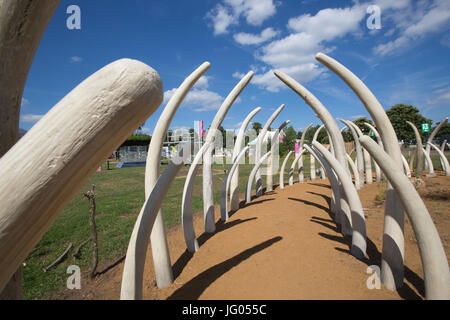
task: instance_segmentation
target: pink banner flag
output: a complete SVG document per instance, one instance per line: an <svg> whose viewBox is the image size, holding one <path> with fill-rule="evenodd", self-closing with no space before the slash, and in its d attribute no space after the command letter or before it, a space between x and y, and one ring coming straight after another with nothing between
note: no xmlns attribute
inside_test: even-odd
<svg viewBox="0 0 450 320"><path fill-rule="evenodd" d="M299 149L299 143L297 142L295 142L295 154L298 154L300 150Z"/></svg>
<svg viewBox="0 0 450 320"><path fill-rule="evenodd" d="M203 120L199 121L199 135L203 137L204 135L203 125L203 121L201 121Z"/></svg>

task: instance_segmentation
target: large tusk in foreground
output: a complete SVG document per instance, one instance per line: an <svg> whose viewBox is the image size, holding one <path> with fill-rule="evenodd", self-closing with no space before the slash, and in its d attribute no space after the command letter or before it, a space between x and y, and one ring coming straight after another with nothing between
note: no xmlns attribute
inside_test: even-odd
<svg viewBox="0 0 450 320"><path fill-rule="evenodd" d="M15 271L51 225L58 215L103 161L141 124L154 112L163 100L162 82L157 72L144 63L135 60L123 59L109 64L86 79L60 101L20 140L0 160L0 204L0 257L0 292Z"/></svg>

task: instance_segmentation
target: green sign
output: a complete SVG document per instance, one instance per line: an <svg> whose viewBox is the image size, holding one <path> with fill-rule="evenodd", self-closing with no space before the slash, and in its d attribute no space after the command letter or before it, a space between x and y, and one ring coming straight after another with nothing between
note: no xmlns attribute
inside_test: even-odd
<svg viewBox="0 0 450 320"><path fill-rule="evenodd" d="M423 123L421 124L422 132L430 132L430 125L427 123Z"/></svg>
<svg viewBox="0 0 450 320"><path fill-rule="evenodd" d="M370 136L373 136L371 137L375 136L374 132L372 131L370 131Z"/></svg>

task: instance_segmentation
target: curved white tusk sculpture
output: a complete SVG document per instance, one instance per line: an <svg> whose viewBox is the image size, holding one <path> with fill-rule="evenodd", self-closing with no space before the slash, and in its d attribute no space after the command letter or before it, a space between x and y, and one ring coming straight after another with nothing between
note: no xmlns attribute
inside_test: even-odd
<svg viewBox="0 0 450 320"><path fill-rule="evenodd" d="M375 127L370 124L371 123L364 122L363 124L371 130L374 134L377 140L378 145L383 148L383 146L381 138L378 132ZM376 173L376 181L379 182L381 181L381 172L380 168L376 162L374 160L374 165Z"/></svg>
<svg viewBox="0 0 450 320"><path fill-rule="evenodd" d="M302 149L299 153L294 159L293 163L291 165L289 173L289 185L293 185L294 183L293 178L294 180L294 175L295 167L298 162L302 158L303 154L305 151L305 149Z"/></svg>
<svg viewBox="0 0 450 320"><path fill-rule="evenodd" d="M39 1L17 0L2 0L0 4L0 62L0 104L1 108L0 117L0 158L18 141L20 114L23 92L32 62L42 37L58 5L60 0ZM0 293L0 300L22 300L22 265L21 265L8 284Z"/></svg>
<svg viewBox="0 0 450 320"><path fill-rule="evenodd" d="M326 171L327 171L327 175L329 179L332 191L332 198L337 199L341 199L341 193L340 183L335 173L327 161L323 157L321 154L307 145L304 145L305 149L312 154L314 154L317 158L323 165ZM336 214L334 219L337 224L341 225L342 218L343 212L339 206L339 201L335 201L335 207L332 206L333 202L331 202L330 207L330 211ZM348 223L343 225L345 226L349 225Z"/></svg>
<svg viewBox="0 0 450 320"><path fill-rule="evenodd" d="M355 187L350 177L347 173L344 168L328 150L322 145L316 141L313 143L313 147L318 150L333 169L342 184L345 194L351 210L352 241L351 250L351 254L359 259L365 259L367 245L366 242L366 224L362 205Z"/></svg>
<svg viewBox="0 0 450 320"><path fill-rule="evenodd" d="M403 283L404 267L403 263L404 259L404 237L403 233L404 225L404 211L401 202L388 182L386 193L384 227L381 270L381 279L388 289L394 290L401 287ZM402 166L401 152L396 134L390 121L384 109L377 99L362 81L347 68L335 60L322 53L317 53L316 59L338 75L355 93L364 105L374 122L381 136L385 150L399 166Z"/></svg>
<svg viewBox="0 0 450 320"><path fill-rule="evenodd" d="M326 130L330 133L332 142L336 153L336 157L341 164L346 167L347 172L349 173L349 171L345 164L346 164L345 147L344 141L342 135L336 122L330 113L317 98L309 91L295 80L289 76L278 70L274 70L274 74L289 87L295 92L313 109L316 114L320 119L325 126ZM344 203L345 209L343 210L348 210L348 205Z"/></svg>
<svg viewBox="0 0 450 320"><path fill-rule="evenodd" d="M270 156L271 152L272 151L269 151L262 157L260 159L256 165L255 165L250 174L247 185L246 194L246 203L249 203L251 200L251 193L253 181L255 179L256 173L264 161Z"/></svg>
<svg viewBox="0 0 450 320"><path fill-rule="evenodd" d="M241 151L244 146L244 138L246 129L248 125L251 120L261 109L261 107L256 107L253 111L249 113L245 120L243 122L238 132L236 139L232 157L235 159ZM232 175L230 189L230 210L235 211L239 209L239 190L238 186L239 178L239 167L240 163L238 163L237 167Z"/></svg>
<svg viewBox="0 0 450 320"><path fill-rule="evenodd" d="M315 169L315 156L316 155L312 154L310 156L310 178L313 182L316 178ZM314 134L312 142L317 141L317 139L318 135L323 128L324 128L324 125L321 125L316 131Z"/></svg>
<svg viewBox="0 0 450 320"><path fill-rule="evenodd" d="M317 141L318 135L320 132L324 127L324 125L322 125L315 131L312 142Z"/></svg>
<svg viewBox="0 0 450 320"><path fill-rule="evenodd" d="M58 215L102 162L146 119L155 111L163 99L162 82L157 72L147 65L135 60L123 59L109 64L86 79L60 101L20 140L0 160L0 204L0 268L0 291L4 288L5 284L51 225Z"/></svg>
<svg viewBox="0 0 450 320"><path fill-rule="evenodd" d="M354 183L356 190L359 190L361 187L360 182L358 169L357 169L356 165L348 154L347 155L347 159L350 166L354 175Z"/></svg>
<svg viewBox="0 0 450 320"><path fill-rule="evenodd" d="M284 189L284 175L285 167L289 158L294 151L290 151L285 158L282 164L280 171L280 189Z"/></svg>
<svg viewBox="0 0 450 320"><path fill-rule="evenodd" d="M446 176L450 176L450 168L449 163L446 157L442 151L436 145L429 143L427 143L437 151L443 164L444 169L446 173Z"/></svg>
<svg viewBox="0 0 450 320"><path fill-rule="evenodd" d="M206 142L200 149L196 155L188 171L184 186L182 198L182 208L181 217L183 233L187 247L187 250L192 253L196 252L199 248L195 233L193 221L192 210L192 197L194 186L195 179L198 169L199 164L202 158L205 151L213 142Z"/></svg>
<svg viewBox="0 0 450 320"><path fill-rule="evenodd" d="M290 122L290 120L286 120L286 121L282 123L276 131L273 137L272 138L270 146L271 146L271 155L268 160L267 172L266 179L266 191L273 191L273 165L275 154L275 152L277 157L278 157L277 161L279 161L279 153L275 150L278 145L279 141L279 136L281 132Z"/></svg>
<svg viewBox="0 0 450 320"><path fill-rule="evenodd" d="M448 117L441 121L440 123L433 131L430 135L427 141L426 148L425 146L427 154L430 155L430 145L428 144L432 144L432 142L436 135L443 126L447 124L448 120Z"/></svg>
<svg viewBox="0 0 450 320"><path fill-rule="evenodd" d="M363 148L361 147L362 152L364 156L363 158L364 160L364 168L363 172L365 173L366 180L364 181L368 184L372 184L372 160L371 160L369 152ZM347 123L351 126L352 126L355 131L357 135L356 141L361 137L363 136L363 133L361 129L354 123L352 121L346 120ZM364 180L364 176L362 179Z"/></svg>
<svg viewBox="0 0 450 320"><path fill-rule="evenodd" d="M411 174L408 163L405 157L402 154L402 159L404 171L408 178L412 177L411 176Z"/></svg>
<svg viewBox="0 0 450 320"><path fill-rule="evenodd" d="M221 201L220 205L221 213L221 220L224 221L228 221L229 217L228 212L227 199L229 187L230 185L231 177L237 169L238 166L240 161L245 155L248 150L249 150L249 146L247 146L243 149L242 149L230 167L225 175L222 187L221 196Z"/></svg>
<svg viewBox="0 0 450 320"><path fill-rule="evenodd" d="M336 122L330 113L314 95L292 78L278 70L274 70L274 74L282 81L302 98L315 112L325 126L328 132L330 133L333 144L336 157L341 164L345 167L350 176L349 168L345 165L347 161L344 140ZM340 208L348 215L350 215L349 207L345 200L342 196L340 199L336 199L336 201L340 201ZM343 230L348 230L349 226L343 228ZM343 191L339 193L343 196Z"/></svg>
<svg viewBox="0 0 450 320"><path fill-rule="evenodd" d="M411 222L419 248L424 272L425 292L427 299L450 299L450 273L447 258L438 233L425 205L414 187L408 179L403 173L400 166L373 141L368 137L361 137L360 141L378 163L393 186L403 204Z"/></svg>
<svg viewBox="0 0 450 320"><path fill-rule="evenodd" d="M423 169L424 161L423 146L421 137L419 132L415 125L411 122L410 121L406 121L406 122L413 130L415 135L416 141L416 153L417 161L416 165L415 176L421 178Z"/></svg>
<svg viewBox="0 0 450 320"><path fill-rule="evenodd" d="M339 120L345 125L347 126L351 133L353 137L355 143L356 159L356 165L358 170L358 174L360 179L360 186L364 186L364 161L362 149L358 139L358 135L354 127L349 124L349 121L342 119L337 119Z"/></svg>
<svg viewBox="0 0 450 320"><path fill-rule="evenodd" d="M330 151L333 155L334 157L335 155L334 148L330 133L327 130L327 133L329 141Z"/></svg>
<svg viewBox="0 0 450 320"><path fill-rule="evenodd" d="M203 204L205 228L205 232L210 233L215 233L215 227L214 208L213 187L212 158L213 144L204 152L203 171ZM254 73L255 72L251 71L244 76L228 95L217 112L209 129L208 130L205 142L212 142L222 122L231 106L253 77Z"/></svg>
<svg viewBox="0 0 450 320"><path fill-rule="evenodd" d="M304 182L304 171L303 162L303 158L301 157L298 161L299 183L300 182ZM299 150L302 150L303 148L304 143L306 134L309 129L314 125L311 122L305 129L302 134L299 147Z"/></svg>
<svg viewBox="0 0 450 320"><path fill-rule="evenodd" d="M149 242L148 240L160 208L170 186L176 175L183 166L185 158L190 153L186 152L183 158L176 161L171 161L167 167L158 179L150 195L145 202L139 215L142 219L138 229L132 233L125 259L121 290L121 300L142 300L143 276L147 249ZM177 156L183 157L184 150L177 151Z"/></svg>
<svg viewBox="0 0 450 320"><path fill-rule="evenodd" d="M337 157L337 158L340 163L345 165L346 161L344 142L342 135L340 133L339 128L337 124L332 116L329 112L317 98L310 92L296 81L290 77L279 70L275 70L274 74L282 81L302 98L316 113L327 129L331 136Z"/></svg>
<svg viewBox="0 0 450 320"><path fill-rule="evenodd" d="M0 4L0 59L1 63L0 68L0 104L1 108L0 119L0 158L18 141L19 121L22 95L32 62L42 37L56 9L61 0L36 1L12 0L3 0Z"/></svg>
<svg viewBox="0 0 450 320"><path fill-rule="evenodd" d="M373 181L371 159L370 154L363 147L362 149L364 157L364 168L366 180L366 184L371 184ZM356 124L351 121L347 122L354 128L358 135L358 138L364 135L362 131Z"/></svg>
<svg viewBox="0 0 450 320"><path fill-rule="evenodd" d="M445 148L446 146L447 140L444 140L440 148L441 152L443 153L445 152ZM444 164L442 160L440 158L440 162L442 170L444 170L445 172Z"/></svg>
<svg viewBox="0 0 450 320"><path fill-rule="evenodd" d="M210 67L210 62L205 62L185 79L169 101L163 111L155 126L147 155L145 174L145 198L147 199L151 193L160 175L160 163L163 144L165 138L171 122L175 114L188 92L200 78ZM173 281L172 269L167 241L166 236L164 223L161 210L160 209L154 223L150 238L157 285L159 289L170 285ZM149 221L150 220L139 215L134 226L133 233L136 233L142 226L143 221ZM138 244L129 242L130 253L135 251L134 247ZM124 279L130 279L136 277L133 275L123 274ZM135 272L135 269L125 269L124 272ZM136 237L131 237L130 241L136 241ZM150 214L150 211L141 211L142 214L146 213ZM146 253L136 249L141 255Z"/></svg>
<svg viewBox="0 0 450 320"><path fill-rule="evenodd" d="M255 151L255 164L256 166L261 158L262 153L262 149L264 142L265 137L269 127L284 108L285 106L283 103L278 109L277 108L266 122L263 128L260 132L258 136ZM258 197L262 195L262 181L260 169L258 168L256 172L256 196Z"/></svg>
<svg viewBox="0 0 450 320"><path fill-rule="evenodd" d="M323 179L327 178L325 176L324 170L325 166L323 165L322 160L318 157L316 152L310 152L312 158L313 158L318 161L320 166L321 166L322 179ZM327 148L328 149L330 146L327 147Z"/></svg>
<svg viewBox="0 0 450 320"><path fill-rule="evenodd" d="M434 172L434 168L430 155L427 153L425 148L422 148L422 151L424 155L426 162L424 162L428 164L428 169L429 173L426 176L430 178L435 177L436 177L436 174Z"/></svg>

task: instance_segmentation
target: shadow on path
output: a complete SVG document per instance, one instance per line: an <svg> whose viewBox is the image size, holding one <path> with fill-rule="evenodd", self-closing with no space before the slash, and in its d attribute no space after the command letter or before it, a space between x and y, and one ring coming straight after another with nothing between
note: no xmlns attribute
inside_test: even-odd
<svg viewBox="0 0 450 320"><path fill-rule="evenodd" d="M289 201L290 200L301 202L307 205L313 206L318 208L328 213L328 215L332 215L331 211L326 207L322 205L310 201L297 198L288 197Z"/></svg>
<svg viewBox="0 0 450 320"><path fill-rule="evenodd" d="M312 185L326 188L331 189L331 186L326 184L318 183L314 183L308 182L308 184Z"/></svg>
<svg viewBox="0 0 450 320"><path fill-rule="evenodd" d="M307 191L307 193L322 197L327 203L327 204L330 208L331 202L331 198L328 196L323 194L310 191Z"/></svg>
<svg viewBox="0 0 450 320"><path fill-rule="evenodd" d="M419 295L405 282L401 288L397 290L398 294L404 299L424 299L425 293L424 280L412 270L405 265L404 268L404 276L408 281L415 288ZM289 200L298 201L308 205L316 207L328 213L331 219L329 220L318 217L312 217L310 221L321 225L338 233L340 232L340 227L335 225L334 218L334 214L329 209L322 205L306 200L290 197ZM381 254L375 244L367 237L367 249L366 251L367 255L366 259L361 260L369 266L374 265L381 266ZM351 236L345 237L341 235L337 236L324 233L318 233L321 237L346 245L349 249L335 248L335 250L351 255L350 251L352 240ZM329 206L331 201L330 197L319 193L308 191L308 193L319 196L325 199ZM312 184L316 186L320 184Z"/></svg>
<svg viewBox="0 0 450 320"><path fill-rule="evenodd" d="M220 220L216 223L216 229L215 233L207 233L205 232L197 239L199 247L200 247L208 240L216 234L220 232L224 231L236 225L250 221L258 218L254 217L253 218L243 219L239 219L231 221L226 222L226 223ZM194 254L190 252L186 249L173 265L173 273L175 280L179 276L185 267L192 258Z"/></svg>
<svg viewBox="0 0 450 320"><path fill-rule="evenodd" d="M245 200L241 201L239 204L239 208L242 209L242 208L251 206L266 202L267 201L272 201L276 199L274 198L270 198L268 199L264 199L256 201L253 201L249 203L246 203ZM251 200L253 200L258 197L255 196L252 196ZM233 211L232 213L234 213Z"/></svg>
<svg viewBox="0 0 450 320"><path fill-rule="evenodd" d="M194 300L198 299L203 292L216 280L233 268L253 255L267 248L282 239L282 237L278 236L263 242L242 252L239 254L212 267L204 271L192 279L175 291L172 295L168 297L168 300L178 300L176 299Z"/></svg>
<svg viewBox="0 0 450 320"><path fill-rule="evenodd" d="M397 290L398 294L404 299L413 300L419 300L424 299L425 293L424 286L424 282L422 278L409 268L405 264L404 269L404 276L415 288L420 295L420 297L405 281L402 287ZM374 265L381 266L381 254L375 244L368 238L366 239L367 245L367 251L366 249L367 256L364 260L360 260L369 266ZM331 235L323 233L319 233L319 235L327 239L341 243L347 246L350 249L344 249L335 247L335 250L351 255L350 248L351 248L352 238L349 236L347 237Z"/></svg>

